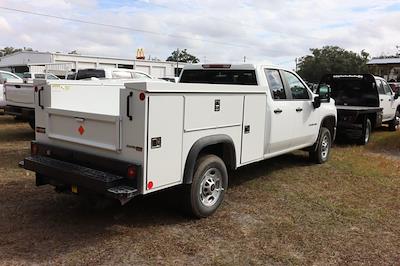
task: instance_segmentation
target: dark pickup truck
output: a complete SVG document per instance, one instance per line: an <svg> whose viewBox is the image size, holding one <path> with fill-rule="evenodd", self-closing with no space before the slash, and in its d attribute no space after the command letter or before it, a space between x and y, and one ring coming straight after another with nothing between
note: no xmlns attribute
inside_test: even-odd
<svg viewBox="0 0 400 266"><path fill-rule="evenodd" d="M330 95L335 101L338 117L337 134L348 139L356 140L359 144L364 145L368 143L372 129L381 126L383 122L389 124L390 130L396 130L399 125L399 121L398 112L400 104L398 99L399 95L394 93L384 79L368 74L328 74L323 77L318 87L318 91L329 91Z"/></svg>

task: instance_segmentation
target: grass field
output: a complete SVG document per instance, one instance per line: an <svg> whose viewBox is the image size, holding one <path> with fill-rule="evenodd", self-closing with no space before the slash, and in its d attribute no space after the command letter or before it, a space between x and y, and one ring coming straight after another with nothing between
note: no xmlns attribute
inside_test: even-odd
<svg viewBox="0 0 400 266"><path fill-rule="evenodd" d="M376 131L372 137L372 143L366 147L341 144L335 146L329 162L323 165L310 164L305 152L298 152L242 168L230 174L230 186L224 203L215 215L207 219L192 220L182 215L175 200L176 189L152 196L137 199L122 208L117 205L101 209L88 208L79 197L55 193L50 186L34 187L34 174L18 168L17 164L29 151L29 142L34 136L28 125L14 120L10 117L0 115L0 264L14 265L23 264L92 264L137 264L141 265L170 264L244 265L253 264L272 265L305 264L323 265L336 264L396 265L400 263L400 132Z"/></svg>

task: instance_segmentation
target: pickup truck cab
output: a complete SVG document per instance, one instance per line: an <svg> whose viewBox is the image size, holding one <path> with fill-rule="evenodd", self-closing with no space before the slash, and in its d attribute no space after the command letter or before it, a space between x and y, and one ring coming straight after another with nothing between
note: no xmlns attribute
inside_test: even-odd
<svg viewBox="0 0 400 266"><path fill-rule="evenodd" d="M222 202L228 186L228 171L256 162L300 149L308 151L311 159L317 163L324 163L328 160L336 129L336 109L333 100L311 92L299 76L294 72L273 66L246 64L235 65L227 64L185 66L180 77L180 83L141 81L126 81L125 86L111 87L107 81L95 81L88 83L76 81L74 85L61 81L47 81L36 94L36 140L32 142L30 155L19 164L26 169L36 172L36 185L52 184L59 191L65 191L77 194L96 193L117 199L123 204L138 195L145 195L174 186L184 186L183 200L189 212L196 217L206 217L215 212Z"/></svg>
<svg viewBox="0 0 400 266"><path fill-rule="evenodd" d="M0 69L0 109L4 109L6 105L6 103L4 91L4 84L7 80L13 82L18 82L22 83L22 79L18 76L10 72L6 71L1 71Z"/></svg>
<svg viewBox="0 0 400 266"><path fill-rule="evenodd" d="M390 87L384 79L370 74L329 74L322 78L318 91L322 88L330 91L331 97L335 99L335 103L338 111L338 135L342 136L348 139L355 139L359 144L364 145L368 143L370 138L371 132L374 128L379 127L384 123L389 125L390 130L395 130L399 127L400 113L400 104L399 95L393 92Z"/></svg>

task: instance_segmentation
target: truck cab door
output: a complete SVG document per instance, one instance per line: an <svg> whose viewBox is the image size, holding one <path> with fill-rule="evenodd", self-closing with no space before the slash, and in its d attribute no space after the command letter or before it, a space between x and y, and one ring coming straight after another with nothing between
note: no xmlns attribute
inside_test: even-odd
<svg viewBox="0 0 400 266"><path fill-rule="evenodd" d="M396 108L395 103L394 94L390 87L390 85L388 85L386 81L382 80L381 80L383 87L385 95L385 100L384 98L385 105L385 109L383 110L384 114L383 113L384 119L390 120L394 118L396 112Z"/></svg>
<svg viewBox="0 0 400 266"><path fill-rule="evenodd" d="M383 121L389 120L390 118L394 116L395 111L397 111L392 108L394 98L393 97L390 92L390 88L386 88L385 84L389 87L386 82L380 79L376 79L376 84L378 88L379 96L380 107L383 108L382 114L383 116Z"/></svg>
<svg viewBox="0 0 400 266"><path fill-rule="evenodd" d="M308 89L304 83L294 74L290 72L286 71L281 71L285 83L287 87L287 92L289 96L290 100L290 108L289 112L294 115L293 116L294 133L292 141L292 146L295 147L297 146L312 145L315 141L319 131L318 126L318 109L315 109L313 105L312 93Z"/></svg>
<svg viewBox="0 0 400 266"><path fill-rule="evenodd" d="M267 136L265 139L265 153L277 153L288 149L292 146L291 141L293 137L293 131L295 127L294 122L295 116L295 112L291 112L290 102L287 96L280 70L274 69L265 69L265 74L267 78L268 86L271 94L272 100L268 100L266 120L267 120L266 127Z"/></svg>

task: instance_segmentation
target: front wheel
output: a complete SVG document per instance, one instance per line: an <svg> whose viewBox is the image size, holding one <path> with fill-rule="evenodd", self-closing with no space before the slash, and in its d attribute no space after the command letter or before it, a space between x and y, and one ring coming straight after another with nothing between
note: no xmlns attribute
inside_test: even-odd
<svg viewBox="0 0 400 266"><path fill-rule="evenodd" d="M223 161L218 156L212 155L205 155L198 160L195 167L192 184L186 186L186 202L188 205L188 210L194 217L201 218L207 217L213 214L222 203L228 184L228 176L226 167Z"/></svg>
<svg viewBox="0 0 400 266"><path fill-rule="evenodd" d="M332 144L332 139L330 131L326 128L322 127L316 145L315 149L309 152L310 159L315 162L319 164L326 163L324 162L328 161Z"/></svg>
<svg viewBox="0 0 400 266"><path fill-rule="evenodd" d="M369 118L367 118L366 121L365 126L363 127L361 136L358 141L358 144L361 145L365 145L369 142L371 133L372 131L372 126L371 122Z"/></svg>

